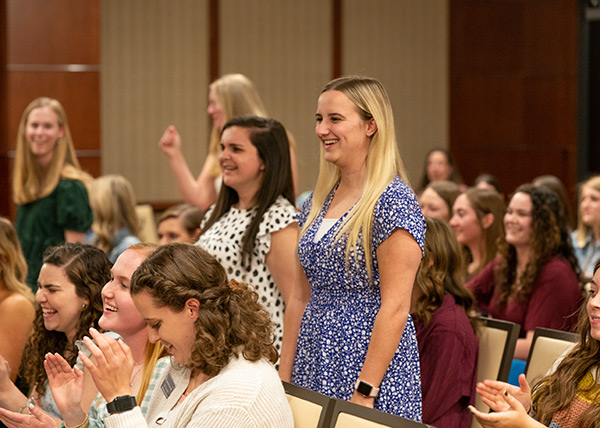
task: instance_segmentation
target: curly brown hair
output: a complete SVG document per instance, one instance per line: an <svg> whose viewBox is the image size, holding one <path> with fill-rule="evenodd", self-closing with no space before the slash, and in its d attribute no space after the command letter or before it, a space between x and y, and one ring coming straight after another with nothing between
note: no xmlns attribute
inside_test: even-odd
<svg viewBox="0 0 600 428"><path fill-rule="evenodd" d="M257 361L264 358L275 364L279 355L274 345L273 325L266 310L259 302L258 294L245 284L227 280L226 272L217 260L203 249L187 243L174 243L160 247L143 262L132 277L130 289L132 296L144 292L148 293L157 307L167 307L176 312L182 312L188 299L197 299L199 303L198 317L195 323L196 337L188 366L191 370L198 370L209 376L217 375L228 363L231 357L240 354L249 361Z"/></svg>
<svg viewBox="0 0 600 428"><path fill-rule="evenodd" d="M598 366L600 359L600 342L590 336L591 327L587 307L587 298L582 306L579 316L578 326L579 342L563 359L554 372L544 377L533 387L532 404L536 419L545 425L549 425L553 416L556 412L567 408L572 402L578 392L591 392L596 389L593 402L597 405L591 406L582 414L577 422L577 426L595 428L600 427L600 389L595 382L586 391L578 391L580 382L590 369ZM595 274L600 267L600 260L596 265L594 270Z"/></svg>
<svg viewBox="0 0 600 428"><path fill-rule="evenodd" d="M500 305L506 304L510 297L518 301L524 301L531 294L534 281L545 264L554 256L562 257L568 262L579 279L580 271L571 243L564 210L556 195L544 186L536 187L531 184L526 184L517 188L511 197L518 193L524 193L530 196L532 204L531 218L532 218L530 243L531 249L529 260L523 273L517 278L517 258L515 248L504 240L499 242L499 262L495 270L496 282L500 288Z"/></svg>
<svg viewBox="0 0 600 428"><path fill-rule="evenodd" d="M49 264L62 268L66 276L75 287L76 294L80 297L88 299L89 305L81 312L77 329L75 340L81 339L88 333L90 326L99 329L98 322L103 310L101 294L102 287L110 280L110 270L112 265L103 251L91 245L76 243L68 243L63 245L50 248L44 253L43 264ZM34 386L36 392L41 396L45 392L47 376L43 366L45 355L49 352L62 354L71 366L76 363L77 355L77 349L74 343L69 343L66 335L62 332L45 330L42 311L38 306L34 322L33 333L26 346L22 363L22 375L29 385Z"/></svg>

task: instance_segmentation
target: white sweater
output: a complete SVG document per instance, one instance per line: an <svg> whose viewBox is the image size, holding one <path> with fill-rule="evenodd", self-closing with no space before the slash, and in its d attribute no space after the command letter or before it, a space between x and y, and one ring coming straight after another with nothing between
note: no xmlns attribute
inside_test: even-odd
<svg viewBox="0 0 600 428"><path fill-rule="evenodd" d="M169 388L155 388L148 404L147 423L139 407L127 412L111 415L105 419L106 428L136 428L140 427L181 428L185 427L192 428L197 427L234 428L247 427L251 428L270 427L293 428L292 414L281 382L273 365L266 361L250 362L241 357L232 359L228 365L222 369L220 373L199 386L180 404L175 406L157 425L156 411L175 398L170 394L170 400L164 394ZM170 379L181 378L180 371L169 366L161 375L158 385L162 385L170 372L177 372ZM176 384L178 390L182 387Z"/></svg>

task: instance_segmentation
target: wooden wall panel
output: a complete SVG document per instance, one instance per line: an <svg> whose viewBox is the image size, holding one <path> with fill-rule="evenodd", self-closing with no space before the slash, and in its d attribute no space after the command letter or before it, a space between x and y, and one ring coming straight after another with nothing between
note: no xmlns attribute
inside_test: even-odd
<svg viewBox="0 0 600 428"><path fill-rule="evenodd" d="M299 171L299 189L303 191L313 188L318 172L319 147L314 132L314 119L317 98L322 88L332 77L332 20L330 3L317 0L291 1L269 0L249 0L242 2L234 0L221 0L221 42L220 46L221 74L238 72L246 75L255 82L270 115L279 120L290 130L296 139Z"/></svg>
<svg viewBox="0 0 600 428"><path fill-rule="evenodd" d="M470 183L479 173L488 172L497 176L507 194L517 186L543 174L552 174L561 178L569 190L574 188L576 176L577 126L577 36L578 26L577 3L569 0L526 1L522 0L492 0L483 2L475 0L457 0L450 3L450 147L464 178Z"/></svg>
<svg viewBox="0 0 600 428"><path fill-rule="evenodd" d="M133 0L121 1L103 0L102 5L102 131L103 135L102 154L104 160L101 172L122 174L132 182L138 201L176 201L181 199L166 157L157 146L163 132L169 124L174 124L182 135L183 151L195 176L199 173L208 149L208 118L206 113L208 77L208 2L204 0Z"/></svg>
<svg viewBox="0 0 600 428"><path fill-rule="evenodd" d="M412 184L417 187L422 175L425 155L432 147L448 147L448 0L382 0L375 2L366 2L362 0L344 0L342 10L342 74L361 74L378 78L384 85L390 96L394 111L395 123L401 155L404 161Z"/></svg>

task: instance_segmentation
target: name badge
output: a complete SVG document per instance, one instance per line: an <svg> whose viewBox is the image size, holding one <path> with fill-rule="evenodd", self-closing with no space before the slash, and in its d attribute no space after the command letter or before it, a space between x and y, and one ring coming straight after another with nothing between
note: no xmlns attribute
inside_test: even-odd
<svg viewBox="0 0 600 428"><path fill-rule="evenodd" d="M175 384L173 380L171 375L169 374L163 382L162 381L161 388L166 398L170 398L169 397L175 388Z"/></svg>

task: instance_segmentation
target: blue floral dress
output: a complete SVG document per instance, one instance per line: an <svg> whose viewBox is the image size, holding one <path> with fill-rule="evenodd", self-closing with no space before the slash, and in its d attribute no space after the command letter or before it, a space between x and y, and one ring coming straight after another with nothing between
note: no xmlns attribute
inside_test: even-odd
<svg viewBox="0 0 600 428"><path fill-rule="evenodd" d="M328 197L319 215L300 240L298 251L300 261L311 287L311 297L306 307L301 324L292 377L295 384L339 399L349 400L354 392L354 386L366 357L374 321L381 304L378 265L376 249L398 227L408 231L424 249L425 222L414 192L397 176L380 196L374 211L372 252L373 284L369 283L363 248L358 249L356 261L352 260L346 268L345 259L345 240L341 239L332 247L334 236L347 214L343 215L318 242L314 242L314 237L333 198L335 188ZM380 392L374 403L375 409L421 422L421 388L419 359L415 328L412 319L409 315L400 343L380 385ZM304 224L312 204L312 194L304 205L299 217L300 226Z"/></svg>

